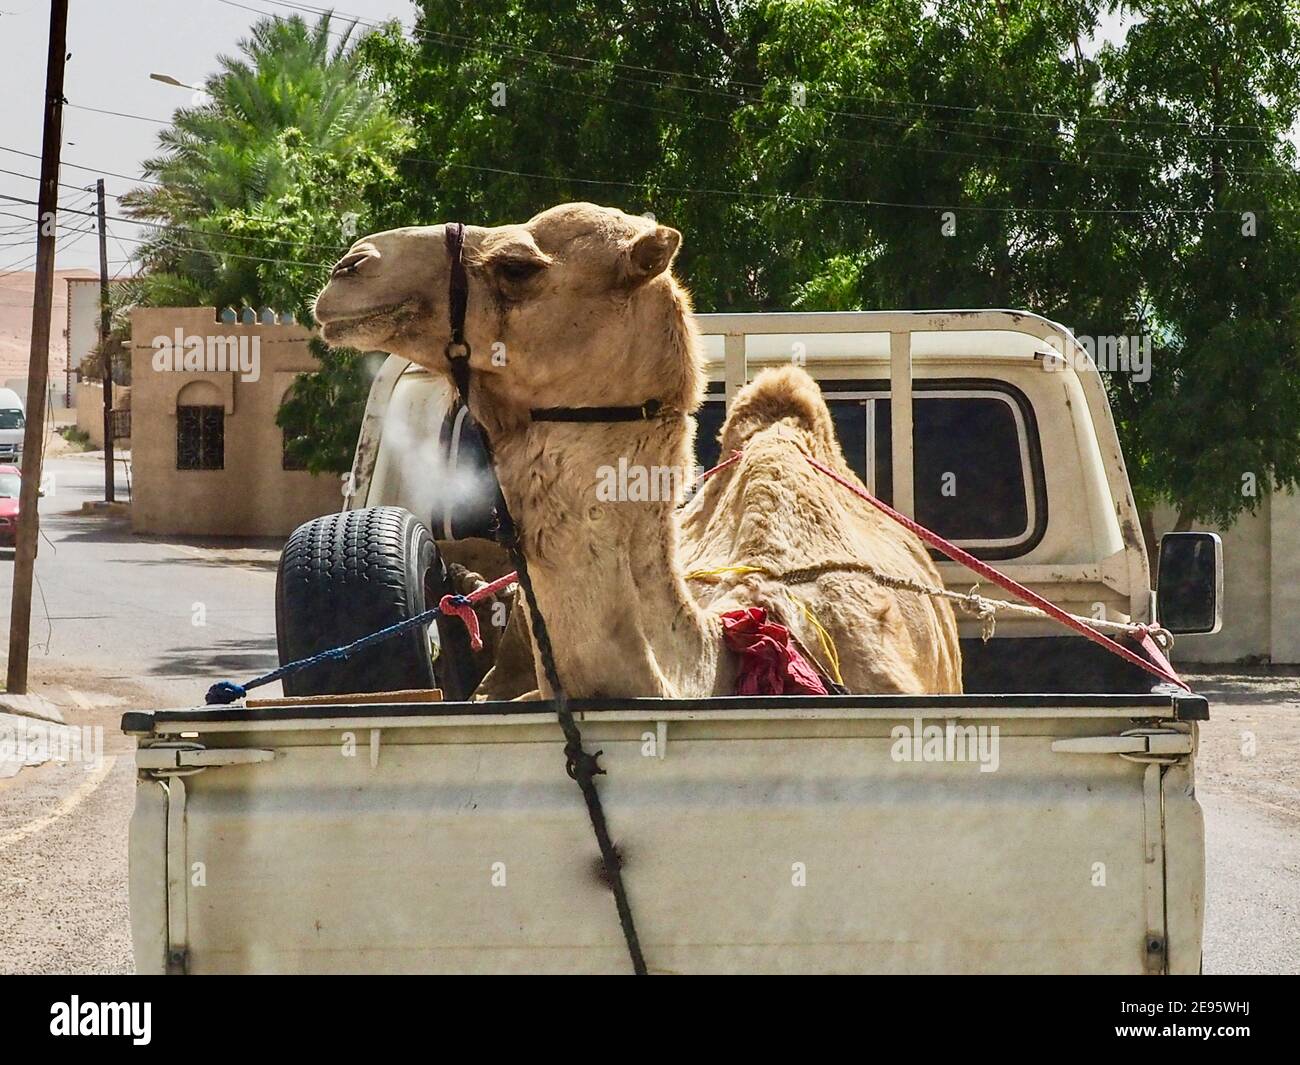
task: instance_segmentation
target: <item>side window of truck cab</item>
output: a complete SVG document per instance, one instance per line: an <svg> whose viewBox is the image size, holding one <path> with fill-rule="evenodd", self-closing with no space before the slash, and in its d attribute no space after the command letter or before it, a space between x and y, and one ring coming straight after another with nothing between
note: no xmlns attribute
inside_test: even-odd
<svg viewBox="0 0 1300 1065"><path fill-rule="evenodd" d="M1028 553L1041 539L1046 529L1047 507L1040 444L1032 407L1021 392L1004 382L978 379L915 380L913 421L915 516L919 522L984 559L1009 559ZM890 401L887 381L821 381L846 460L868 489L888 504L893 501ZM718 435L726 415L721 384L714 383L697 417L697 457L704 469L719 462Z"/></svg>

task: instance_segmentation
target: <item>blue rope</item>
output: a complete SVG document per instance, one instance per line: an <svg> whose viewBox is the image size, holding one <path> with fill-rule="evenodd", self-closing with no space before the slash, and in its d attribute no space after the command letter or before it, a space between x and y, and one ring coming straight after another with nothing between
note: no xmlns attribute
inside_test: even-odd
<svg viewBox="0 0 1300 1065"><path fill-rule="evenodd" d="M210 686L204 702L209 705L227 705L246 695L248 691L325 662L346 660L361 650L430 622L441 614L441 607L433 607L411 618L364 636L349 644L329 649L286 664L241 684L230 681L222 681ZM470 600L461 594L452 598L458 606L472 605Z"/></svg>

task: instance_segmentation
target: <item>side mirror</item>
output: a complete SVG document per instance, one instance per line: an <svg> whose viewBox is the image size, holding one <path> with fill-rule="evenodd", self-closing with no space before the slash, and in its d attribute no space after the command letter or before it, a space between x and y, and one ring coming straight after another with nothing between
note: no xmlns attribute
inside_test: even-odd
<svg viewBox="0 0 1300 1065"><path fill-rule="evenodd" d="M1218 534L1205 532L1171 532L1161 537L1157 571L1157 616L1160 624L1174 634L1216 634L1222 626L1223 564L1222 541Z"/></svg>

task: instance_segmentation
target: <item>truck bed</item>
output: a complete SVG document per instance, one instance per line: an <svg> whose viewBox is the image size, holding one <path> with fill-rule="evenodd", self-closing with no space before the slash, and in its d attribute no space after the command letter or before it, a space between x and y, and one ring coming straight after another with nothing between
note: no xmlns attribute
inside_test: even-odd
<svg viewBox="0 0 1300 1065"><path fill-rule="evenodd" d="M1197 721L1207 717L1205 699L1179 692L1127 694L1019 694L734 698L695 701L589 700L573 703L588 750L604 750L598 782L651 972L1195 972L1199 969L1204 881L1203 830L1191 780ZM139 781L131 834L131 910L137 965L141 972L629 972L630 967L579 789L565 774L562 737L548 704L514 702L201 709L125 714L122 728L139 739ZM929 761L910 733L979 727L996 761L954 757Z"/></svg>

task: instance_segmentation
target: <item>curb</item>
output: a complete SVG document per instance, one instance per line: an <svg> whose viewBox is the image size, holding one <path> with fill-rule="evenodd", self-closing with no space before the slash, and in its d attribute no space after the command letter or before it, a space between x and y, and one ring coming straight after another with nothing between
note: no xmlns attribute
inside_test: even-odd
<svg viewBox="0 0 1300 1065"><path fill-rule="evenodd" d="M65 723L64 718L58 706L42 696L34 694L21 695L17 694L0 693L0 714L6 713L61 724Z"/></svg>
<svg viewBox="0 0 1300 1065"><path fill-rule="evenodd" d="M83 502L80 511L83 515L89 515L111 517L130 516L130 502L109 502L97 500Z"/></svg>

